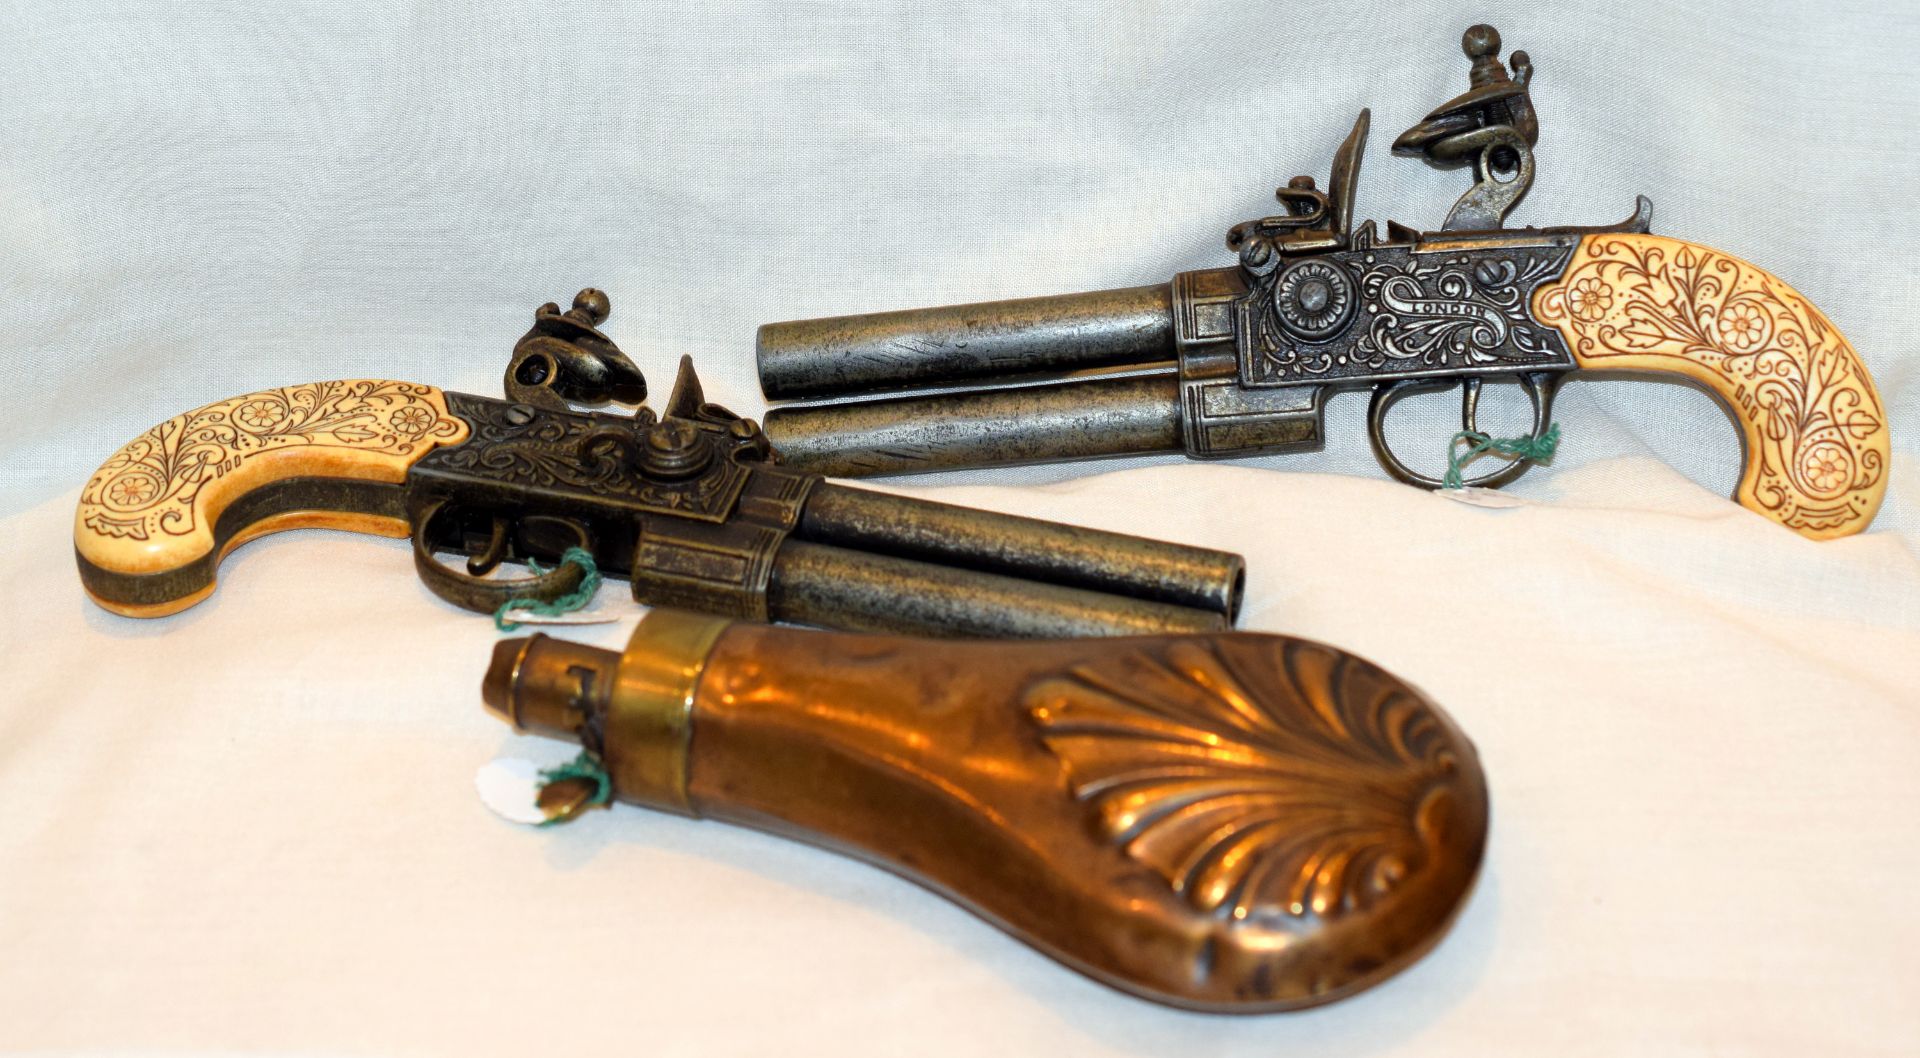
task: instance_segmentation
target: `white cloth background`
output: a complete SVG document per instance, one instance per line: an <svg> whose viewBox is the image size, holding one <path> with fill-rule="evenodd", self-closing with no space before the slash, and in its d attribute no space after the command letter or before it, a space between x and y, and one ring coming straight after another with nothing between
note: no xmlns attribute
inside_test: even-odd
<svg viewBox="0 0 1920 1058"><path fill-rule="evenodd" d="M1908 1054L1920 1053L1920 506L1920 356L1915 351L1920 16L1912 4L1161 3L1077 4L1057 0L592 4L151 3L0 3L0 295L6 305L0 542L9 594L0 622L0 1046L64 1053L1401 1055ZM1226 261L1225 230L1272 209L1271 189L1298 171L1320 175L1360 106L1376 113L1359 214L1432 227L1466 181L1387 154L1389 138L1464 86L1459 30L1482 19L1535 58L1540 178L1516 223L1604 223L1651 194L1657 228L1761 262L1815 300L1852 338L1877 378L1896 433L1889 501L1869 535L1814 545L1731 505L1737 436L1709 397L1683 385L1578 381L1563 390L1563 454L1513 488L1525 509L1477 511L1385 482L1365 448L1358 396L1333 402L1326 451L1205 467L1170 459L984 472L892 484L944 499L1234 549L1252 563L1246 628L1309 635L1364 653L1429 690L1479 743L1496 814L1485 877L1452 934L1430 957L1384 987L1315 1013L1236 1020L1166 1011L1082 980L908 883L834 856L752 833L621 809L554 832L515 829L481 810L470 776L496 752L564 753L505 735L475 694L494 632L417 585L403 543L308 531L252 543L230 559L211 602L161 622L116 619L83 601L67 542L77 487L108 452L157 419L241 391L329 377L390 376L489 394L534 305L597 284L614 299L609 329L663 390L678 353L693 353L713 399L758 415L750 342L759 321L1145 283ZM1422 426L1435 449L1453 428L1442 400Z"/></svg>

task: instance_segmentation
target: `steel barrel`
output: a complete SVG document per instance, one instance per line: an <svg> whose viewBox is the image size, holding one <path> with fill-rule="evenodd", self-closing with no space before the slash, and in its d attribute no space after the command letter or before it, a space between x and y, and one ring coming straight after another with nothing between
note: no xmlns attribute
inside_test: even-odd
<svg viewBox="0 0 1920 1058"><path fill-rule="evenodd" d="M1219 631L1229 628L1226 617L1210 611L790 539L776 555L767 590L769 616L775 620L854 630L906 634L1009 638L1058 638Z"/></svg>
<svg viewBox="0 0 1920 1058"><path fill-rule="evenodd" d="M1171 368L1164 372L894 398L782 406L768 412L765 433L788 465L825 476L855 477L1056 461L1183 450L1179 382Z"/></svg>
<svg viewBox="0 0 1920 1058"><path fill-rule="evenodd" d="M769 401L950 384L970 380L1046 374L1174 360L1170 285L1157 285L1094 292L768 324L757 330L756 353L762 389Z"/></svg>
<svg viewBox="0 0 1920 1058"><path fill-rule="evenodd" d="M826 483L813 489L794 534L797 539L990 574L1210 611L1232 621L1238 614L1244 583L1245 560L1237 554Z"/></svg>

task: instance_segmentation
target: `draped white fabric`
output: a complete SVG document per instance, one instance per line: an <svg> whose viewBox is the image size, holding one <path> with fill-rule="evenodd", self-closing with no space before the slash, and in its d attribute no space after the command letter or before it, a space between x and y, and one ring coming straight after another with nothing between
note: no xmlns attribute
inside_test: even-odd
<svg viewBox="0 0 1920 1058"><path fill-rule="evenodd" d="M7 308L0 523L10 596L0 630L0 1047L64 1053L1385 1055L1902 1054L1920 1042L1920 828L1919 356L1915 351L1920 12L1908 5L1389 3L753 2L619 4L75 3L0 5L0 286ZM608 328L663 391L679 353L693 354L713 400L759 416L750 342L759 321L1147 283L1226 262L1226 228L1274 209L1270 189L1298 171L1320 175L1360 106L1375 109L1359 214L1432 227L1466 181L1387 154L1388 139L1465 85L1458 32L1484 18L1534 57L1540 180L1515 223L1605 223L1652 195L1658 231L1713 245L1771 268L1811 298L1851 337L1877 378L1896 434L1889 501L1868 535L1815 545L1730 504L1739 441L1712 399L1687 385L1582 381L1562 392L1562 455L1512 488L1526 507L1481 511L1386 482L1365 447L1360 397L1331 403L1326 450L1218 466L1155 458L887 482L945 500L1238 550L1251 562L1247 629L1307 635L1363 653L1428 690L1478 742L1496 809L1485 876L1450 937L1412 970L1364 996L1309 1014L1234 1020L1170 1012L1088 983L907 882L827 853L753 833L620 808L552 832L512 828L481 809L470 778L495 753L566 754L510 735L480 711L476 684L496 633L418 586L404 543L315 531L269 538L231 556L214 599L178 617L144 623L105 615L81 597L68 542L77 486L112 449L157 419L241 391L329 377L394 377L489 394L534 305L596 284L614 300ZM1456 408L1436 397L1394 439L1438 453ZM615 646L631 624L581 634Z"/></svg>

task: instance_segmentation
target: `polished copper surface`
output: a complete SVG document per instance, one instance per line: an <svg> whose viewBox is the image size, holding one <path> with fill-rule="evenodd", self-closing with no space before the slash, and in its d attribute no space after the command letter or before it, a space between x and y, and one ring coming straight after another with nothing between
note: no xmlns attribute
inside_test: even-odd
<svg viewBox="0 0 1920 1058"><path fill-rule="evenodd" d="M544 638L501 646L486 692L491 709L530 728L576 739L617 760L624 735L595 720L608 706L591 688L616 685L627 664L694 675L684 769L687 802L694 814L789 835L874 862L940 892L1056 959L1112 986L1161 1002L1206 1011L1254 1013L1312 1006L1364 989L1404 967L1437 942L1469 893L1482 857L1488 819L1486 786L1471 743L1422 694L1367 661L1317 643L1279 636L1231 633L1096 640L965 642L822 632L657 613L641 623L626 657ZM627 790L616 770L616 796L660 804L657 789ZM698 628L713 629L712 646L696 657ZM657 707L672 713L682 702L660 694Z"/></svg>

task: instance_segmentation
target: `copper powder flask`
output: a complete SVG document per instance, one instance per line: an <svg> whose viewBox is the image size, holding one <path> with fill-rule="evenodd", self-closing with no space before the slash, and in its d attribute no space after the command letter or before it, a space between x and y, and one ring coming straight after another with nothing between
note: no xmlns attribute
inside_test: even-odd
<svg viewBox="0 0 1920 1058"><path fill-rule="evenodd" d="M1438 941L1473 887L1489 825L1487 787L1472 744L1423 694L1368 661L1311 641L1274 635L1221 633L1043 641L951 641L795 629L657 609L641 622L624 654L536 635L498 644L482 692L489 709L517 729L579 742L602 760L618 800L767 830L856 856L924 884L1070 967L1137 996L1199 1011L1253 1013L1305 1008L1357 992L1404 968Z"/></svg>

